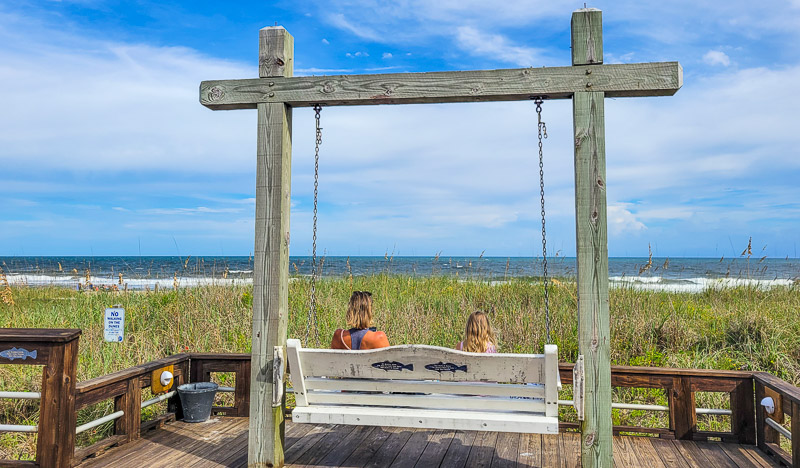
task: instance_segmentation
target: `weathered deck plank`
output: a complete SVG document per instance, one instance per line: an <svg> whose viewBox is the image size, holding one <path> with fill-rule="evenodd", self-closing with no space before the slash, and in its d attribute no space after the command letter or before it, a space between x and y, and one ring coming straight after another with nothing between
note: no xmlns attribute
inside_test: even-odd
<svg viewBox="0 0 800 468"><path fill-rule="evenodd" d="M422 468L440 463L444 458L455 436L456 432L451 430L438 430L430 438L428 444L418 460L415 466Z"/></svg>
<svg viewBox="0 0 800 468"><path fill-rule="evenodd" d="M286 467L372 467L401 466L466 468L471 467L580 467L579 434L569 433L550 435L388 428L360 426L293 424L286 422ZM196 468L247 467L248 418L218 417L207 423L195 424L172 422L160 429L143 434L141 439L109 450L80 464L80 468L111 466L117 468L166 467L190 467ZM754 446L709 442L698 442L622 436L614 438L614 463L617 468L640 467L768 467L777 466Z"/></svg>

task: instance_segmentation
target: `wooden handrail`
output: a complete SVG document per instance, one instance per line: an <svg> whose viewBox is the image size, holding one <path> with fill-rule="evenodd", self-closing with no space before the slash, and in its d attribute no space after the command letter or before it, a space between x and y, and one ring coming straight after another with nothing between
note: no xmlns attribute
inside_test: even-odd
<svg viewBox="0 0 800 468"><path fill-rule="evenodd" d="M666 392L669 403L669 428L659 428L620 426L614 426L615 432L629 432L656 433L660 437L693 440L706 440L717 438L724 441L745 444L756 444L756 424L754 411L753 372L744 371L642 367L626 366L611 366L611 384L616 387L662 389ZM704 392L722 392L730 394L731 418L731 432L721 432L699 431L697 427L697 417L695 395L697 391ZM571 385L573 364L562 362L559 366L562 384ZM562 423L562 427L569 430L579 426L574 423Z"/></svg>
<svg viewBox="0 0 800 468"><path fill-rule="evenodd" d="M87 393L97 389L103 387L119 382L142 376L149 376L149 373L156 369L188 360L191 354L182 353L169 356L153 361L128 368L106 375L87 380L80 383L76 386L76 393L79 394Z"/></svg>
<svg viewBox="0 0 800 468"><path fill-rule="evenodd" d="M212 414L222 414L226 416L247 417L249 416L251 365L250 354L234 353L227 354L191 353L191 382L202 382L209 381L211 372L235 372L234 402L232 407L222 407L216 406L212 408Z"/></svg>
<svg viewBox="0 0 800 468"><path fill-rule="evenodd" d="M783 398L791 401L791 402L800 404L800 388L794 386L785 381L784 381L773 375L765 372L754 372L753 375L754 379L761 384L781 394Z"/></svg>
<svg viewBox="0 0 800 468"><path fill-rule="evenodd" d="M612 385L617 387L662 389L668 394L670 426L666 428L615 426L615 432L650 433L660 437L705 440L712 438L747 444L757 443L762 450L789 466L800 468L800 437L793 436L800 433L800 389L770 374L763 372L612 366ZM115 435L79 451L74 451L74 430L61 431L53 429L64 424L51 426L46 432L63 440L40 434L37 464L42 467L64 466L59 457L67 446L77 461L107 447L132 441L145 429L141 423L141 389L150 385L152 371L170 365L174 366L175 383L208 381L214 372L235 372L234 405L230 407L215 407L213 412L230 416L249 416L250 355L243 353L218 354L210 353L185 353L166 357L76 384L65 394L51 384L43 385L43 398L53 402L53 407L42 411L71 419L73 429L77 410L110 398L114 398L115 410L126 413L116 422ZM28 357L24 363L18 360L11 364L44 364L52 367L50 374L54 376L73 374L64 382L73 382L79 330L47 330L36 336L38 330L0 329L0 351L12 346L38 352L35 359ZM697 431L694 393L699 392L724 392L730 394L731 410L731 433ZM792 455L780 449L775 430L765 424L766 413L758 403L766 395L776 399L776 413L770 417L782 424L784 413L792 417ZM183 418L176 398L170 398L168 413L144 427L154 426L160 421ZM562 362L559 367L562 382L567 385L572 383L572 364ZM578 424L563 422L561 428L577 428Z"/></svg>
<svg viewBox="0 0 800 468"><path fill-rule="evenodd" d="M796 468L800 468L800 389L770 374L763 372L754 372L755 396L757 404L756 416L758 447L767 454L781 463ZM790 452L784 451L780 444L783 431L777 430L766 422L768 418L782 427L785 421L786 414L791 418L790 439L791 448ZM759 403L766 397L772 398L774 405L774 413L767 413L766 408Z"/></svg>

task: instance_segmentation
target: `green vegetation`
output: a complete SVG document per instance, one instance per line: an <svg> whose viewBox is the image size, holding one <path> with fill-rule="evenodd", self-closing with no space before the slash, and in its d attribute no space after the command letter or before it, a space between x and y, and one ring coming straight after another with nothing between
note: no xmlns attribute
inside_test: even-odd
<svg viewBox="0 0 800 468"><path fill-rule="evenodd" d="M56 288L12 288L13 305L0 301L0 327L82 328L78 374L79 382L178 352L249 352L252 288L211 286L156 292L102 292L86 293ZM630 289L612 289L610 296L612 332L612 363L626 365L755 370L767 371L795 385L800 385L800 287L764 289L746 288L711 290L697 294L638 291ZM541 352L545 339L542 284L519 279L494 284L443 277L374 276L325 279L317 283L320 346L326 347L335 328L344 326L344 311L352 290L372 290L375 304L375 324L386 332L392 344L421 343L451 347L460 340L467 315L476 308L489 312L502 352ZM555 281L550 296L553 341L560 346L560 360L573 362L577 354L575 283ZM309 283L301 278L291 280L289 336L303 338L306 333ZM0 365L0 390L39 391L41 376L39 367ZM126 309L126 334L124 343L105 343L102 339L102 309L118 303ZM0 400L0 422L34 425L38 419L38 401ZM34 445L34 435L4 434L0 438L0 457L29 457ZM615 423L667 426L664 413L614 410ZM667 404L662 391L617 390L615 400ZM698 394L698 406L727 407L720 394ZM99 405L79 415L81 423L106 413L107 409ZM726 419L705 417L699 422L709 428L725 429ZM564 419L572 418L571 408L563 408ZM568 388L561 398L570 398Z"/></svg>

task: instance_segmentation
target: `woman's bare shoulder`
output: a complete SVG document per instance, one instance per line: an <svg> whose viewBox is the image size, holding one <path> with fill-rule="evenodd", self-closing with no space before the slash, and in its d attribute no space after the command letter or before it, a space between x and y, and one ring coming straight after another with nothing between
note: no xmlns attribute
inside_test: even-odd
<svg viewBox="0 0 800 468"><path fill-rule="evenodd" d="M387 335L382 331L375 331L373 332L367 333L362 341L362 349L372 349L386 347L390 346Z"/></svg>
<svg viewBox="0 0 800 468"><path fill-rule="evenodd" d="M335 349L349 349L347 345L344 341L346 337L349 337L349 331L342 329L336 329L333 334L330 348Z"/></svg>

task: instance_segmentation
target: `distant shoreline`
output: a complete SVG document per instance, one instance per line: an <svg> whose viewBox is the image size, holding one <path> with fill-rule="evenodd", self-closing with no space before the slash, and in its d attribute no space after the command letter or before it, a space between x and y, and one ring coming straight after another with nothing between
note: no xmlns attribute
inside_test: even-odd
<svg viewBox="0 0 800 468"><path fill-rule="evenodd" d="M88 284L137 290L192 287L208 285L251 285L255 259L245 256L213 257L66 257L0 257L0 265L9 283L16 286L52 286L77 289ZM707 289L743 286L767 289L777 286L789 287L800 283L800 259L746 258L661 258L611 257L608 263L610 287L629 287L642 290L678 292L699 292ZM500 282L515 279L536 281L543 276L543 261L538 257L387 257L319 257L319 272L323 278L362 277L385 274L416 278L442 276L489 282ZM548 276L574 281L576 274L576 263L573 257L548 257ZM290 257L289 275L300 278L311 276L311 257Z"/></svg>

